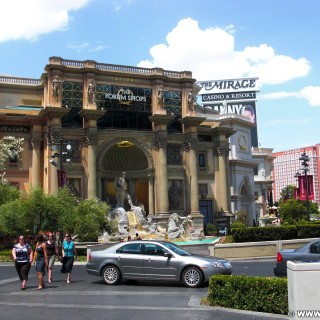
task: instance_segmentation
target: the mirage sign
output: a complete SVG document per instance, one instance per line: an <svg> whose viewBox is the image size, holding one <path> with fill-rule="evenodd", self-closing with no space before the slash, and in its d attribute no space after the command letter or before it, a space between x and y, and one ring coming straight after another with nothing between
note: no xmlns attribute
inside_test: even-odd
<svg viewBox="0 0 320 320"><path fill-rule="evenodd" d="M239 79L215 80L197 82L197 84L201 89L198 95L201 99L203 109L217 111L221 114L230 113L241 115L246 117L253 123L257 124L256 109L256 92L258 92L257 78L243 78ZM257 132L257 128L253 127L251 131L251 136L252 146L258 146Z"/></svg>
<svg viewBox="0 0 320 320"><path fill-rule="evenodd" d="M206 91L214 92L216 93L230 91L257 91L257 79L259 78L241 78L241 79L219 80L201 81L197 82L197 85L202 88Z"/></svg>

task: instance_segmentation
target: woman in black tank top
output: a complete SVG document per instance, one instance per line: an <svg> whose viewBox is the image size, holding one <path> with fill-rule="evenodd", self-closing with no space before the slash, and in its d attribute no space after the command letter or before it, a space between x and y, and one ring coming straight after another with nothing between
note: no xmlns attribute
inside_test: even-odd
<svg viewBox="0 0 320 320"><path fill-rule="evenodd" d="M54 265L55 257L59 255L58 252L58 248L56 244L55 239L52 233L51 232L48 236L48 240L46 241L47 257L48 262L47 266L48 278L48 283L51 284L52 282L52 270Z"/></svg>
<svg viewBox="0 0 320 320"><path fill-rule="evenodd" d="M40 235L37 236L37 242L35 250L35 254L33 259L33 263L36 263L36 270L38 278L38 282L39 284L37 290L42 290L42 289L44 285L43 275L45 274L45 270L47 263L47 256L46 245L44 237L41 233Z"/></svg>

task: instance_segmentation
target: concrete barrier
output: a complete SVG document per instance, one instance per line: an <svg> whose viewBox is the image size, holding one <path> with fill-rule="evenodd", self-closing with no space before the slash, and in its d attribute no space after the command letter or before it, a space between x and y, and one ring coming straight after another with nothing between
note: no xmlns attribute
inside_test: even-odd
<svg viewBox="0 0 320 320"><path fill-rule="evenodd" d="M276 257L278 251L286 249L295 249L318 238L311 238L309 239L283 240L273 241L254 242L242 243L216 244L208 246L210 256L214 256L229 259L255 258L260 257L264 258L269 257Z"/></svg>

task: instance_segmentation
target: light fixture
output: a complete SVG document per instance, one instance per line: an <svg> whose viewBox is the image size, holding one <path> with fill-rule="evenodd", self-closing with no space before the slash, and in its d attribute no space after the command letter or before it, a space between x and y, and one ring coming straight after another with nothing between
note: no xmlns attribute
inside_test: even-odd
<svg viewBox="0 0 320 320"><path fill-rule="evenodd" d="M132 144L131 142L127 140L124 140L118 143L117 144L118 147L123 148L129 147L133 146L133 142Z"/></svg>

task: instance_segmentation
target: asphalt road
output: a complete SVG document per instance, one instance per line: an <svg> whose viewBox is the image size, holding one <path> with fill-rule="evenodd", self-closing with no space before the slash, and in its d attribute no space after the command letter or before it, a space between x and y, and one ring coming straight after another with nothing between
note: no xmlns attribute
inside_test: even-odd
<svg viewBox="0 0 320 320"><path fill-rule="evenodd" d="M0 319L49 320L75 319L79 320L98 319L118 320L122 319L135 320L149 320L153 319L162 320L182 320L195 319L199 320L250 319L286 319L286 317L274 315L245 312L219 308L215 308L201 305L201 299L207 295L207 287L192 289L176 283L123 281L118 286L106 286L99 277L91 276L86 273L84 265L75 265L72 274L72 282L69 286L65 280L65 275L59 272L60 263L57 263L53 275L54 279L51 285L47 284L42 291L37 291L37 280L34 265L30 271L30 277L25 291L20 290L19 282L13 264L0 264ZM263 275L272 275L272 268L275 261L233 261L234 274Z"/></svg>

